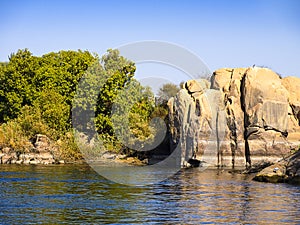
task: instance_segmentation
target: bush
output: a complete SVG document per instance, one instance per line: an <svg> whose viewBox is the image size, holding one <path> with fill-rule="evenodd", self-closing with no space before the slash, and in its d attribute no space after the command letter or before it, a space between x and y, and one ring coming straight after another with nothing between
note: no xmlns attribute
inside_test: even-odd
<svg viewBox="0 0 300 225"><path fill-rule="evenodd" d="M16 151L17 152L27 152L30 150L31 144L29 141L28 136L25 135L23 131L21 126L15 121L11 121L9 122L1 125L0 130L0 148L8 147Z"/></svg>

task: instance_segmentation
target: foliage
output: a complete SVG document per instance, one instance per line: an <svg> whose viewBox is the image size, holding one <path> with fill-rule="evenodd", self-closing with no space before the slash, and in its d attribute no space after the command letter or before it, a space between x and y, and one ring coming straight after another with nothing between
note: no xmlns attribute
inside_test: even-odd
<svg viewBox="0 0 300 225"><path fill-rule="evenodd" d="M39 97L43 90L52 89L64 97L67 104L71 106L72 101L76 88L81 77L85 71L85 70L97 59L88 52L76 51L61 51L57 53L50 53L40 57L33 56L27 49L23 50L19 50L16 54L12 54L8 63L0 68L1 75L0 84L1 88L0 93L0 122L4 122L17 117L24 105L32 105L34 100Z"/></svg>
<svg viewBox="0 0 300 225"><path fill-rule="evenodd" d="M171 97L175 96L180 89L178 86L172 83L167 83L163 85L159 90L158 96L163 100L164 100L168 101Z"/></svg>
<svg viewBox="0 0 300 225"><path fill-rule="evenodd" d="M154 108L154 96L149 87L143 87L136 79L132 79L125 89L119 92L112 111L112 121L115 133L118 139L128 147L131 147L135 149L139 149L144 142L151 142L155 134L154 128L149 125L151 113L153 112Z"/></svg>
<svg viewBox="0 0 300 225"><path fill-rule="evenodd" d="M111 113L113 103L118 95L119 91L126 87L130 80L134 76L135 68L136 70L134 63L125 59L125 58L119 55L119 50L113 50L109 49L107 54L102 57L103 66L107 74L107 78L104 83L100 90L97 104L96 115L97 115L96 122L96 126L99 133L104 133L108 134L112 136L114 134L111 121L109 117Z"/></svg>
<svg viewBox="0 0 300 225"><path fill-rule="evenodd" d="M135 67L134 63L119 55L118 50L109 49L105 55L101 58L86 51L61 51L56 53L52 52L41 57L33 56L29 50L25 49L11 55L8 63L0 63L0 125L0 148L7 147L25 150L28 146L28 141L37 134L45 134L59 146L61 156L67 158L78 159L82 156L76 143L76 139L73 134L71 123L82 125L77 127L79 132L87 133L91 130L96 128L105 148L111 151L117 151L127 147L117 138L116 130L126 131L120 126L122 121L128 121L128 129L125 134L131 133L135 137L134 142L150 141L156 131L149 124L154 109L154 99L153 94L149 88L143 87L134 78ZM113 124L112 117L112 108L120 103L126 106L126 114L118 114L119 125ZM72 121L73 115L83 121ZM95 120L90 119L85 115L95 115Z"/></svg>
<svg viewBox="0 0 300 225"><path fill-rule="evenodd" d="M17 151L18 152L24 152L29 150L30 146L31 146L28 138L24 133L22 128L18 122L16 121L10 121L7 123L1 125L3 126L0 126L0 148L8 147Z"/></svg>
<svg viewBox="0 0 300 225"><path fill-rule="evenodd" d="M76 140L73 132L69 131L57 141L57 143L59 151L59 157L65 159L70 162L82 159L82 154L80 151L78 144Z"/></svg>

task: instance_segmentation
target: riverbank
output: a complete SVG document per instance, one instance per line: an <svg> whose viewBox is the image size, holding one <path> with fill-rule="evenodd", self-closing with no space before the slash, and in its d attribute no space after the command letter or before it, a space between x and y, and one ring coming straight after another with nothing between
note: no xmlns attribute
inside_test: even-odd
<svg viewBox="0 0 300 225"><path fill-rule="evenodd" d="M0 164L13 164L36 165L40 165L63 164L81 164L86 163L85 159L81 156L82 157L73 158L67 157L63 155L58 144L51 141L46 135L36 134L34 138L26 143L26 150L20 151L15 149L11 147L3 147L0 151ZM145 165L149 162L146 160L141 160L137 157L133 157L122 154L113 153L107 151L97 157L97 161L101 161L107 163L116 163L142 166L140 165Z"/></svg>
<svg viewBox="0 0 300 225"><path fill-rule="evenodd" d="M5 147L0 150L0 164L12 164L35 165L67 164L87 164L86 160L82 157L75 160L66 158L61 154L58 146L52 143L52 141L45 135L38 134L30 141L31 145L26 152L16 151L10 147ZM232 170L224 167L226 172L233 173L248 173L254 174L253 176L255 181L277 183L289 183L300 184L300 151L297 151L292 155L285 157L278 161L265 161L261 160L261 163L255 164L246 170L242 168ZM144 166L150 164L155 164L151 158L146 158L141 161L138 157L134 157L123 154L119 154L107 151L97 157L94 160L104 165L122 164L136 166ZM217 169L218 167L214 166L209 168L213 168Z"/></svg>

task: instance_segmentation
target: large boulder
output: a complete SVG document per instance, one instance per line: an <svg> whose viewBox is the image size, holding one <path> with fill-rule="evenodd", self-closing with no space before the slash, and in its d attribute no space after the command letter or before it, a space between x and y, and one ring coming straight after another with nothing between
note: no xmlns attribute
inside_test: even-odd
<svg viewBox="0 0 300 225"><path fill-rule="evenodd" d="M187 82L184 86L185 88L179 91L179 92L175 97L170 99L168 103L169 109L170 129L171 137L171 149L180 148L181 154L181 163L182 167L189 167L191 159L195 159L204 162L209 162L210 164L217 165L221 161L220 156L218 153L219 149L218 142L218 135L221 135L221 130L224 130L224 126L220 126L222 119L222 113L220 112L222 107L222 96L220 91L216 90L208 89L210 85L207 80L193 80Z"/></svg>
<svg viewBox="0 0 300 225"><path fill-rule="evenodd" d="M214 72L211 78L211 84L206 80L191 80L186 82L183 89L173 98L169 100L170 131L172 139L171 148L180 147L182 151L181 165L185 166L190 159L198 159L202 161L209 161L211 165L236 167L234 166L248 166L261 162L276 162L292 150L298 148L300 144L300 95L298 91L300 87L300 79L290 77L282 79L279 75L267 68L250 67L252 68L221 69Z"/></svg>
<svg viewBox="0 0 300 225"><path fill-rule="evenodd" d="M245 151L244 128L244 113L242 109L241 100L241 85L243 77L247 69L243 68L229 69L231 68L226 68L215 71L211 79L211 88L221 91L222 95L222 101L224 105L225 109L226 116L225 137L221 140L220 147L220 151L222 155L226 155L222 161L222 165L239 166L245 166Z"/></svg>
<svg viewBox="0 0 300 225"><path fill-rule="evenodd" d="M300 145L300 92L300 78L294 77L287 77L282 79L282 83L285 88L287 89L288 93L288 100L289 104L288 113L288 140L292 146L294 144L294 148L298 148Z"/></svg>
<svg viewBox="0 0 300 225"><path fill-rule="evenodd" d="M245 114L245 127L246 131L245 136L246 146L246 150L251 156L252 163L263 158L276 158L280 159L284 155L289 153L290 149L286 138L288 134L287 132L288 126L288 109L289 105L288 100L288 92L282 84L282 80L279 75L266 68L256 68L258 67L248 69L243 79L242 90L243 91L241 100Z"/></svg>

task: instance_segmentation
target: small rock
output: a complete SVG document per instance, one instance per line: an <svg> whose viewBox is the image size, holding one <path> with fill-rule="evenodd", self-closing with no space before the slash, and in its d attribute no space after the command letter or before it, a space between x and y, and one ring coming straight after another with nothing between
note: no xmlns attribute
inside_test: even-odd
<svg viewBox="0 0 300 225"><path fill-rule="evenodd" d="M23 161L23 164L29 164L30 160L31 159L27 159Z"/></svg>
<svg viewBox="0 0 300 225"><path fill-rule="evenodd" d="M116 158L116 159L120 159L121 160L126 159L127 156L122 154L121 155L117 155Z"/></svg>
<svg viewBox="0 0 300 225"><path fill-rule="evenodd" d="M285 181L287 177L286 172L284 166L278 163L272 166L270 166L264 169L257 174L253 179L257 181L265 182L278 183L285 182Z"/></svg>
<svg viewBox="0 0 300 225"><path fill-rule="evenodd" d="M30 163L28 164L34 165L38 164L38 161L34 160L32 160L28 162Z"/></svg>
<svg viewBox="0 0 300 225"><path fill-rule="evenodd" d="M23 162L23 160L19 160L15 161L15 164L22 164Z"/></svg>
<svg viewBox="0 0 300 225"><path fill-rule="evenodd" d="M9 153L11 149L8 147L6 147L2 149L2 152L6 154L10 154Z"/></svg>
<svg viewBox="0 0 300 225"><path fill-rule="evenodd" d="M10 155L5 155L3 156L2 157L2 163L5 164L9 164L12 158Z"/></svg>

